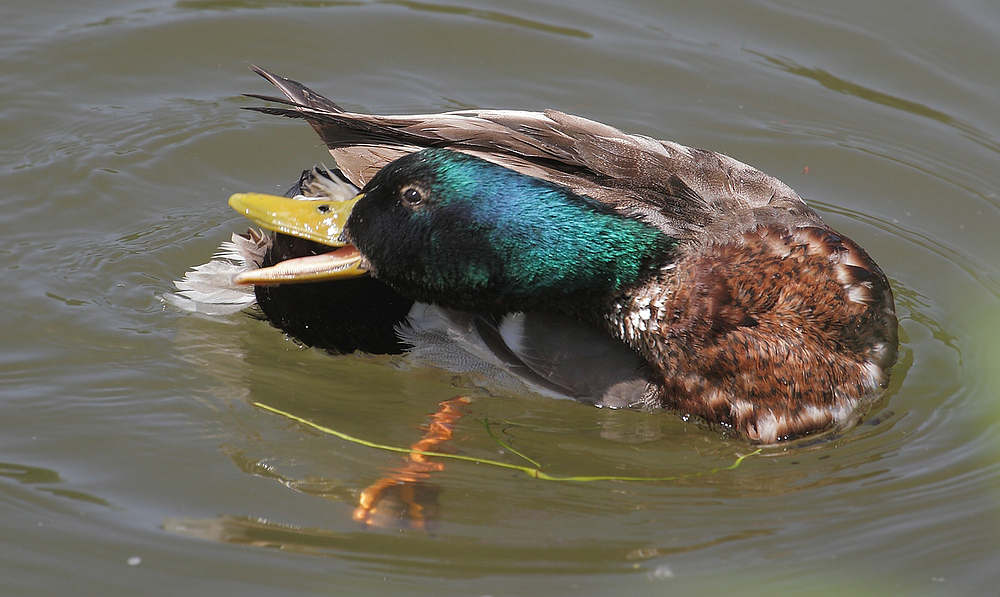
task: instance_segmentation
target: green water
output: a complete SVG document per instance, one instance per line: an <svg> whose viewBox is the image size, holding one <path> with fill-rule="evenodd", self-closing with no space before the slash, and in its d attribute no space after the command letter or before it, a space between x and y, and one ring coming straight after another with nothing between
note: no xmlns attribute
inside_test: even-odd
<svg viewBox="0 0 1000 597"><path fill-rule="evenodd" d="M0 195L3 338L0 362L0 593L6 595L664 595L732 594L993 595L1000 555L1000 108L1000 7L980 0L659 2L654 0L555 2L295 2L12 0L0 7ZM730 465L748 447L667 415L606 411L535 396L488 396L444 372L405 369L385 358L337 357L298 347L266 324L243 315L212 319L166 309L158 296L246 223L225 205L231 191L283 191L305 167L332 160L304 123L241 111L243 92L271 93L268 84L245 69L250 61L307 84L350 109L377 112L425 112L468 107L562 109L639 133L724 152L783 179L877 260L894 284L903 342L888 394L864 423L833 443L763 452L731 471L694 475ZM337 440L250 405L261 401L369 441L408 446L438 402L464 392L475 398L451 445L460 454L515 462L482 425L556 474L686 476L671 482L551 483L487 466L452 462L438 477L441 511L436 531L364 530L349 519L359 491L401 460L396 455Z"/></svg>

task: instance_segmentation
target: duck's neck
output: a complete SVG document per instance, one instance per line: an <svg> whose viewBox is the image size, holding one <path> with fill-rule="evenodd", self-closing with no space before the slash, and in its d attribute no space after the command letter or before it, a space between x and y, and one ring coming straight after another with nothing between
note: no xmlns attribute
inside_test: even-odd
<svg viewBox="0 0 1000 597"><path fill-rule="evenodd" d="M760 443L771 443L844 423L859 415L859 407L886 381L885 370L895 360L896 328L891 292L883 274L861 249L849 240L819 228L761 229L695 250L689 247L647 283L619 296L605 317L610 330L640 353L648 363L651 380L659 390L653 401L721 425Z"/></svg>
<svg viewBox="0 0 1000 597"><path fill-rule="evenodd" d="M539 206L531 206L536 215L518 215L511 220L518 222L518 227L495 234L490 243L500 258L497 270L510 281L497 290L521 295L501 299L508 307L524 299L523 309L584 313L592 310L594 302L603 301L656 274L661 264L673 259L676 241L651 225L641 221L624 217L601 206L568 204L564 210L551 215L538 214ZM555 211L551 204L545 208Z"/></svg>

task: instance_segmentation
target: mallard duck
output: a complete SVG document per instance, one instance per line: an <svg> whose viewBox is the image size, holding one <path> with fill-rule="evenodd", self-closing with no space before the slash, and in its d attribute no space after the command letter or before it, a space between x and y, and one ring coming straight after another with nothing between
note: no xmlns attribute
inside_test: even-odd
<svg viewBox="0 0 1000 597"><path fill-rule="evenodd" d="M281 296L290 282L323 280L323 290L300 318L340 316L344 301L362 295L361 304L387 300L396 310L375 309L360 323L395 333L383 350L412 345L416 353L455 369L465 354L538 390L602 406L668 409L761 445L854 425L878 396L897 354L898 339L892 292L884 273L859 245L830 228L792 189L774 178L722 154L622 132L610 126L555 111L472 110L412 116L381 116L347 112L300 83L251 67L281 90L284 97L250 96L284 105L249 109L306 120L326 143L339 168L336 175L362 190L356 197L314 192L320 198L295 200L255 194L234 194L229 204L258 224L278 233L265 266L236 275L235 284L254 284L263 310L275 323L310 343L317 341L274 313L296 311L291 298ZM277 254L289 235L309 244ZM367 279L357 296L340 284ZM352 340L335 349L365 348Z"/></svg>

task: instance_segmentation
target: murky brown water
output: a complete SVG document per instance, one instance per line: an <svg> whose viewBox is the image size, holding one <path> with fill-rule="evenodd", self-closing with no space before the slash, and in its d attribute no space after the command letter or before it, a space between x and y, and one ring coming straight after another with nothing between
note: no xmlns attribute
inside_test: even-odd
<svg viewBox="0 0 1000 597"><path fill-rule="evenodd" d="M250 595L863 594L993 594L1000 577L1000 463L1000 108L1000 8L984 1L632 2L295 2L11 1L0 7L0 201L3 335L0 368L0 591L7 595ZM729 465L748 448L666 415L605 411L534 396L488 396L441 372L401 369L385 358L335 357L297 347L266 324L244 316L210 319L165 309L157 296L246 222L224 204L234 190L284 190L302 168L331 159L305 124L239 110L242 92L269 93L268 85L244 68L249 61L303 82L350 108L378 112L435 111L462 107L559 108L637 132L726 152L786 181L879 262L894 283L904 342L887 397L863 425L830 444L764 452L733 470L692 476ZM408 446L438 402L465 391L475 398L452 443L461 454L516 462L482 425L556 474L687 476L672 482L551 483L508 470L454 462L439 477L441 514L436 532L362 530L349 519L358 493L400 456L341 441L250 406L258 400L369 441Z"/></svg>

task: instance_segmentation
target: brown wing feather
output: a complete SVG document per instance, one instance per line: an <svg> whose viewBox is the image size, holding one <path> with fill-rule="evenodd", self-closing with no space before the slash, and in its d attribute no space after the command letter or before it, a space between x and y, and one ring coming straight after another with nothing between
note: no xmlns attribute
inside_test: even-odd
<svg viewBox="0 0 1000 597"><path fill-rule="evenodd" d="M756 227L755 208L769 206L792 211L791 216L817 222L818 218L789 187L762 172L721 154L623 132L613 127L556 111L472 110L423 115L387 116L346 112L327 98L292 80L281 78L253 65L252 69L275 85L287 99L258 96L290 107L254 107L250 110L304 119L316 130L347 177L361 187L384 165L407 153L427 147L446 147L478 156L529 175L556 182L621 210L643 218L681 239L703 238L707 229L717 231Z"/></svg>

